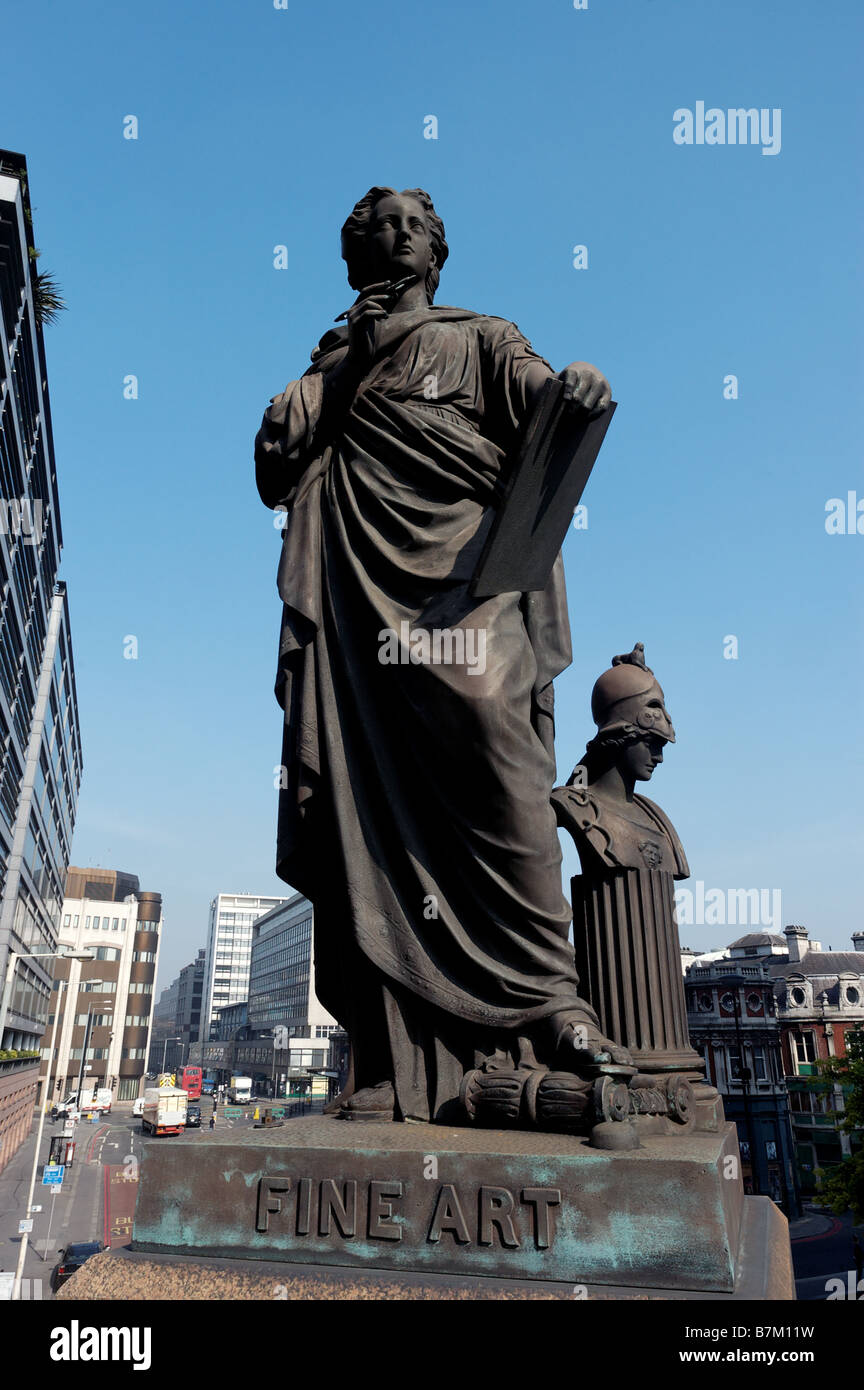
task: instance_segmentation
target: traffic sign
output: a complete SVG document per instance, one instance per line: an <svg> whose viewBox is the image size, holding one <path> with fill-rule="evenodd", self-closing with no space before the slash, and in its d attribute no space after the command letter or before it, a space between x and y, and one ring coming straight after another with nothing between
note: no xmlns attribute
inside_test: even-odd
<svg viewBox="0 0 864 1390"><path fill-rule="evenodd" d="M62 1183L66 1166L57 1164L46 1164L43 1171L42 1184L48 1186Z"/></svg>
<svg viewBox="0 0 864 1390"><path fill-rule="evenodd" d="M18 1224L18 1233L22 1235L31 1233L33 1231L34 1223L32 1219L21 1219Z"/></svg>
<svg viewBox="0 0 864 1390"><path fill-rule="evenodd" d="M50 1188L52 1195L59 1195L62 1191L62 1183L56 1183L51 1185L51 1188Z"/></svg>
<svg viewBox="0 0 864 1390"><path fill-rule="evenodd" d="M42 1205L31 1205L29 1210L31 1214L36 1214L41 1213L42 1209Z"/></svg>

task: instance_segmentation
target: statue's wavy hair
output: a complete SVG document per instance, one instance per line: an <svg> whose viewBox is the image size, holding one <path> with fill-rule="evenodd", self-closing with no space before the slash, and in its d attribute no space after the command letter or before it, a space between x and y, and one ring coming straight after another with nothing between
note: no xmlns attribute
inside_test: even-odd
<svg viewBox="0 0 864 1390"><path fill-rule="evenodd" d="M421 188L407 189L400 193L391 187L373 186L356 204L341 229L341 254L347 265L349 286L358 291L371 281L366 244L366 234L372 211L380 200L389 196L413 197L423 208L427 218L434 261L430 266L426 277L425 288L428 303L432 304L440 278L440 272L449 254L443 222L436 212L429 194Z"/></svg>
<svg viewBox="0 0 864 1390"><path fill-rule="evenodd" d="M652 732L631 723L624 723L616 726L607 733L600 732L587 743L585 752L577 765L587 769L589 784L612 766L620 750L645 738ZM576 777L576 768L566 785L573 785Z"/></svg>

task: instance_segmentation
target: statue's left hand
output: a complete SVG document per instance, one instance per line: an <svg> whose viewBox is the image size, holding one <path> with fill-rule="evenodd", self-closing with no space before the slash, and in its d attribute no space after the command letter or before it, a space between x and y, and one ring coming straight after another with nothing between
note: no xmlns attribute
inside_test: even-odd
<svg viewBox="0 0 864 1390"><path fill-rule="evenodd" d="M611 388L605 376L593 365L583 362L576 362L570 364L559 373L559 377L565 384L564 399L572 404L590 411L596 415L608 407L612 398Z"/></svg>

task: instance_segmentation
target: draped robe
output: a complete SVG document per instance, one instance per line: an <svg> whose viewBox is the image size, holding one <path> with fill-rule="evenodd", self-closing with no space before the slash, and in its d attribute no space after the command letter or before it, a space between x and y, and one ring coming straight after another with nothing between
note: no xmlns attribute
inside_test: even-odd
<svg viewBox="0 0 864 1390"><path fill-rule="evenodd" d="M597 1023L578 992L553 807L552 680L571 660L561 558L543 594L504 593L478 604L467 589L532 405L525 374L539 359L513 323L459 309L431 307L389 316L375 324L373 361L348 410L334 418L326 376L345 359L347 330L335 328L320 341L309 370L272 401L256 441L257 483L265 505L287 507L278 583L283 605L277 696L285 711L276 872L314 903L316 993L351 1036L357 1087L391 1079L401 1117L449 1119L463 1070L559 1011ZM400 641L400 662L384 661L385 636L418 629L430 607L446 599L460 626L485 634L485 667L452 661L414 663Z"/></svg>

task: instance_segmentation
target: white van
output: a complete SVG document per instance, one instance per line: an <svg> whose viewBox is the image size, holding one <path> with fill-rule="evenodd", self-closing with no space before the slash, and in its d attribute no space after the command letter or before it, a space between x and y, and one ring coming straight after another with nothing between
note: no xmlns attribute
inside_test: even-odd
<svg viewBox="0 0 864 1390"><path fill-rule="evenodd" d="M61 1103L55 1107L56 1114L63 1115L75 1110L85 1113L92 1111L98 1111L104 1114L110 1114L113 1096L109 1088L83 1090L83 1102L79 1107L77 1092L72 1093Z"/></svg>
<svg viewBox="0 0 864 1390"><path fill-rule="evenodd" d="M145 1099L143 1095L134 1100L132 1113L133 1117L138 1118L142 1116Z"/></svg>

